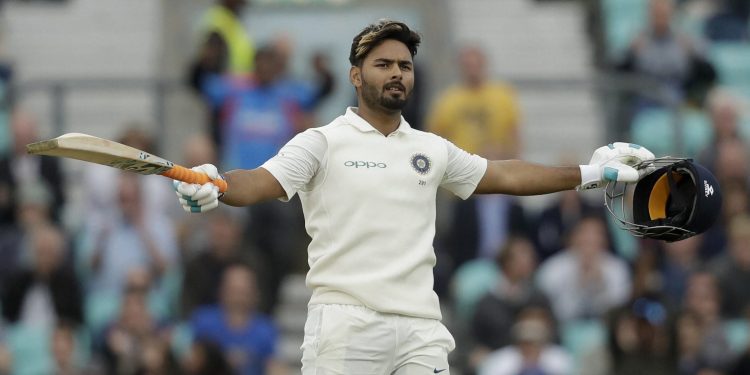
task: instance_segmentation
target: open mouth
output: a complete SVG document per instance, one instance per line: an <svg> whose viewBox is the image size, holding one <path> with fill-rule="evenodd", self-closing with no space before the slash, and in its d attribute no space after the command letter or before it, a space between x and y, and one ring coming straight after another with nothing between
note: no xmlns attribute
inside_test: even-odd
<svg viewBox="0 0 750 375"><path fill-rule="evenodd" d="M403 86L399 85L393 85L385 88L385 91L393 94L397 94L404 93L405 89Z"/></svg>

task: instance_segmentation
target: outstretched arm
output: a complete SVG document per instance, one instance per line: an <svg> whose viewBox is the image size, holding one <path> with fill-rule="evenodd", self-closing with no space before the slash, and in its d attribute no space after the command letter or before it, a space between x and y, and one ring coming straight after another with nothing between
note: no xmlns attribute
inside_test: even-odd
<svg viewBox="0 0 750 375"><path fill-rule="evenodd" d="M210 163L192 168L193 171L204 173L213 179L225 179L228 187L222 196L219 192L218 187L209 182L203 185L191 184L174 180L174 187L181 204L185 211L195 213L208 211L217 207L220 201L231 206L244 206L276 198L284 197L285 193L280 183L269 171L261 167L250 170L243 169L233 170L228 172L221 177L216 167Z"/></svg>
<svg viewBox="0 0 750 375"><path fill-rule="evenodd" d="M257 168L250 170L233 170L228 172L223 175L227 182L228 187L225 194L220 199L220 201L231 206L244 206L249 205L263 201L280 198L286 195L281 185L275 177L267 170L263 168Z"/></svg>
<svg viewBox="0 0 750 375"><path fill-rule="evenodd" d="M210 164L205 164L191 169L208 175L212 180L220 178L226 180L227 188L221 197L217 187L210 183L199 185L184 183L174 180L174 186L181 204L187 212L205 212L219 206L219 201L232 206L245 206L269 200L281 198L291 198L296 192L304 187L316 174L327 148L326 138L319 132L312 129L298 134L281 149L277 155L260 167L253 169L239 169L230 171L220 176L216 167Z"/></svg>
<svg viewBox="0 0 750 375"><path fill-rule="evenodd" d="M487 169L483 177L480 181L475 191L476 194L494 194L494 193L523 196L544 194L573 189L581 183L581 170L579 166L571 166L551 167L518 160L504 160L500 161L488 161Z"/></svg>
<svg viewBox="0 0 750 375"><path fill-rule="evenodd" d="M608 181L619 181L636 182L647 170L637 170L633 167L638 163L655 158L652 153L639 145L618 142L597 148L588 165L572 166L546 166L518 160L488 161L486 172L474 192L478 194L487 194L496 193L514 195L538 195L573 189L585 190L600 187Z"/></svg>

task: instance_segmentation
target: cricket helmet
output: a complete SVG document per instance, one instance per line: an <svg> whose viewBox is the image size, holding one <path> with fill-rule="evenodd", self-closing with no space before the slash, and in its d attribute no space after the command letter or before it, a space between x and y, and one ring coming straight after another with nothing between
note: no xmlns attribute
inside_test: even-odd
<svg viewBox="0 0 750 375"><path fill-rule="evenodd" d="M719 184L711 172L691 159L668 157L662 157L640 163L635 168L646 173L637 183L609 182L605 188L605 205L620 226L636 236L672 242L682 240L701 233L710 228L719 216L722 204L722 196Z"/></svg>

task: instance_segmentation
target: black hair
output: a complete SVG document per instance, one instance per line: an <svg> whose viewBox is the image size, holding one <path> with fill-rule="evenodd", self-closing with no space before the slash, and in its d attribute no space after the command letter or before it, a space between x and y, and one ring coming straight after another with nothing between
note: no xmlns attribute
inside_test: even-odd
<svg viewBox="0 0 750 375"><path fill-rule="evenodd" d="M413 58L416 55L418 47L421 41L421 37L417 32L412 30L404 23L386 19L384 19L369 25L354 37L351 47L349 58L350 63L354 66L360 66L363 61L372 49L376 47L386 40L391 39L399 41L405 44L409 50Z"/></svg>

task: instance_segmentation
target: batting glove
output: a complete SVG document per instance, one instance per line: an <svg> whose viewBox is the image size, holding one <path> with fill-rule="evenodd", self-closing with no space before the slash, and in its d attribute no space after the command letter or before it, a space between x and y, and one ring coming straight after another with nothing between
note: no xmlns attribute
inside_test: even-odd
<svg viewBox="0 0 750 375"><path fill-rule="evenodd" d="M212 210L218 206L220 194L217 186L209 182L202 185L189 183L173 180L173 185L176 193L183 208L187 212L198 213ZM217 168L211 164L205 164L203 165L191 168L192 171L204 173L212 179L222 178L219 174Z"/></svg>
<svg viewBox="0 0 750 375"><path fill-rule="evenodd" d="M651 170L648 168L636 169L635 166L642 162L654 159L654 154L640 145L629 143L617 142L598 148L594 153L588 165L580 165L582 181L576 190L584 190L598 188L602 186L607 182L615 181L622 182L636 182Z"/></svg>

